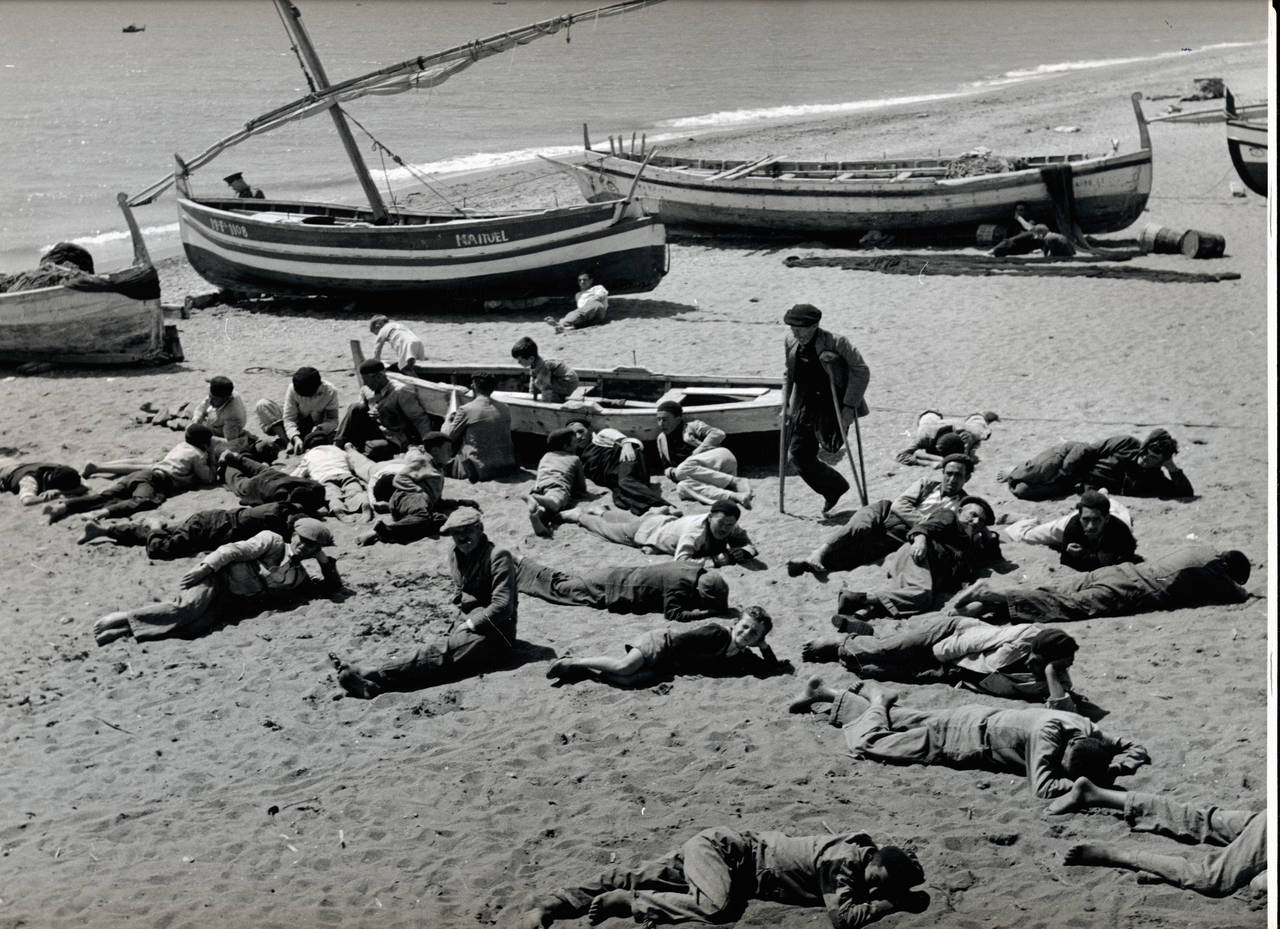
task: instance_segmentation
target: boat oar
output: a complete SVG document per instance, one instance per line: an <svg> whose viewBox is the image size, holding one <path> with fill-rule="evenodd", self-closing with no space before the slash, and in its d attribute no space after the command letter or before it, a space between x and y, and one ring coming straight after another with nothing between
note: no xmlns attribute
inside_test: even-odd
<svg viewBox="0 0 1280 929"><path fill-rule="evenodd" d="M853 453L848 441L847 432L841 411L841 401L838 395L834 379L829 369L824 365L839 427L855 484L863 506L867 505L868 499L863 480L859 479L859 471L853 457ZM858 417L855 410L854 420L855 434L859 449L859 458L862 454L860 432L857 421Z"/></svg>
<svg viewBox="0 0 1280 929"><path fill-rule="evenodd" d="M658 153L658 149L656 147L646 155L638 170L626 195L623 200L624 205L631 201L645 169L654 155Z"/></svg>

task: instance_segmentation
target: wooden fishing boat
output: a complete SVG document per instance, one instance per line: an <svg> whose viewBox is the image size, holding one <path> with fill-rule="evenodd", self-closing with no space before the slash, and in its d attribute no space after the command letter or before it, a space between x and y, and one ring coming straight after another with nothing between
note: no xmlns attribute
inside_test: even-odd
<svg viewBox="0 0 1280 929"><path fill-rule="evenodd" d="M1182 124L1205 124L1225 121L1227 117L1222 107L1199 108L1190 110L1185 110L1171 105L1165 113L1147 118L1148 124L1162 122ZM1247 119L1265 118L1268 106L1266 101L1237 106L1237 117Z"/></svg>
<svg viewBox="0 0 1280 929"><path fill-rule="evenodd" d="M191 160L178 159L175 173L133 197L133 204L149 202L172 183L177 185L180 234L188 260L203 278L226 290L286 295L326 295L349 299L427 297L436 301L470 303L573 293L578 272L586 270L612 293L637 293L654 289L668 269L665 228L632 197L621 196L591 205L488 213L459 208L451 212L430 213L391 209L383 201L352 135L341 104L371 93L384 94L437 85L477 61L571 26L574 22L638 10L661 0L627 0L609 7L561 17L410 60L331 85L303 27L296 7L288 0L274 0L315 92L254 120ZM293 120L329 112L369 205L357 207L312 202L195 195L189 174L232 145Z"/></svg>
<svg viewBox="0 0 1280 929"><path fill-rule="evenodd" d="M1228 89L1224 96L1224 108L1227 144L1232 162L1242 182L1255 193L1265 198L1268 194L1268 122L1265 112L1260 120L1245 118L1237 108L1232 94Z"/></svg>
<svg viewBox="0 0 1280 929"><path fill-rule="evenodd" d="M528 390L529 372L515 364L415 364L415 376L388 372L390 380L413 388L429 414L442 418L453 408L471 398L469 383L473 374L491 374L498 384L492 396L509 406L513 433L543 436L576 420L584 420L595 430L611 427L644 441L657 440L656 407L661 400L680 401L688 419L698 419L723 430L738 447L761 442L769 449L775 448L781 407L781 380L776 378L669 374L654 373L639 367L620 367L609 370L576 368L581 383L578 392L563 404L534 401ZM359 340L351 341L353 363L357 369L365 357Z"/></svg>
<svg viewBox="0 0 1280 929"><path fill-rule="evenodd" d="M138 227L128 207L125 193L118 196L133 238L135 257L131 268L109 274L92 275L82 282L0 294L0 360L15 362L43 361L60 363L113 365L183 360L175 326L165 326L158 277L150 261Z"/></svg>
<svg viewBox="0 0 1280 929"><path fill-rule="evenodd" d="M752 161L663 156L650 151L624 151L620 144L607 153L594 151L584 132L585 160L580 164L555 162L572 173L587 201L615 198L620 190L632 188L670 228L715 228L780 233L831 233L845 235L867 231L924 233L933 238L962 237L971 242L977 225L1009 223L1017 204L1023 204L1027 220L1055 224L1068 205L1076 225L1085 233L1111 232L1131 225L1145 208L1152 182L1152 151L1138 93L1131 98L1141 139L1138 150L1129 153L1054 155L1016 159L1016 170L952 177L961 159L911 159L799 162L769 156ZM1074 204L1064 204L1068 189Z"/></svg>

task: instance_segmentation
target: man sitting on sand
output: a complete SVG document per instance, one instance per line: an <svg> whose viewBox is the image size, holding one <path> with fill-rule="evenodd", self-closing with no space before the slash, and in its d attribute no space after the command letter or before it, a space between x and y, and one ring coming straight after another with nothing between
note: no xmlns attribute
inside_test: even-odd
<svg viewBox="0 0 1280 929"><path fill-rule="evenodd" d="M779 669L780 663L765 640L772 627L772 618L760 606L748 606L731 628L712 622L686 629L655 629L626 644L624 657L601 656L557 659L548 668L547 677L566 684L589 678L615 686L627 687L642 686L667 677L681 674L752 675L764 678Z"/></svg>
<svg viewBox="0 0 1280 929"><path fill-rule="evenodd" d="M251 459L238 453L227 451L220 456L218 466L227 487L235 494L242 505L251 506L267 503L289 503L311 514L321 513L327 506L326 486L308 477L303 477Z"/></svg>
<svg viewBox="0 0 1280 929"><path fill-rule="evenodd" d="M348 406L338 427L335 442L341 446L350 444L373 460L386 460L414 445L420 444L423 436L432 431L428 414L416 392L409 386L392 382L387 376L384 364L372 358L360 363L359 374L363 383L360 400Z"/></svg>
<svg viewBox="0 0 1280 929"><path fill-rule="evenodd" d="M1000 623L1060 622L1211 605L1242 603L1251 596L1243 586L1251 574L1251 562L1241 551L1231 550L1219 553L1200 545L1184 545L1167 554L1139 564L1125 563L1107 566L1048 586L994 590L981 580L959 595L952 609Z"/></svg>
<svg viewBox="0 0 1280 929"><path fill-rule="evenodd" d="M162 460L155 463L137 459L122 459L101 464L87 463L81 473L86 477L96 474L124 475L119 480L101 491L50 503L43 510L51 524L71 514L102 510L104 518L128 517L138 512L158 508L165 500L186 490L214 484L217 456L225 444L220 440L215 440L208 426L191 424L185 431L183 441L174 446Z"/></svg>
<svg viewBox="0 0 1280 929"><path fill-rule="evenodd" d="M565 363L555 359L541 357L536 344L531 338L521 337L511 348L510 354L519 364L530 372L529 391L533 400L556 404L562 404L578 390L579 380L576 371Z"/></svg>
<svg viewBox="0 0 1280 929"><path fill-rule="evenodd" d="M759 553L745 532L739 527L740 509L734 504L721 501L713 504L708 513L683 516L653 512L638 517L613 509L595 510L572 509L561 512L563 522L577 524L609 541L638 548L650 553L671 554L677 560L699 561L713 567L749 561Z"/></svg>
<svg viewBox="0 0 1280 929"><path fill-rule="evenodd" d="M553 326L557 334L561 334L566 330L577 329L595 325L600 325L605 322L608 308L608 291L604 286L594 283L591 273L583 272L577 276L578 290L575 295L575 308L559 320L552 316L546 317L544 321Z"/></svg>
<svg viewBox="0 0 1280 929"><path fill-rule="evenodd" d="M932 613L872 628L868 623L836 615L831 618L840 634L812 639L803 644L802 655L805 661L837 660L860 678L916 683L956 683L976 692L1035 702L1043 701L1051 709L1076 711L1069 672L1078 649L1076 641L1060 630L1039 625L1001 626L954 614Z"/></svg>
<svg viewBox="0 0 1280 929"><path fill-rule="evenodd" d="M551 538L553 525L559 521L559 513L574 500L585 496L587 491L583 464L575 450L577 439L572 429L563 428L552 431L547 438L547 450L539 461L535 482L526 499L531 525L537 535Z"/></svg>
<svg viewBox="0 0 1280 929"><path fill-rule="evenodd" d="M294 522L289 544L280 534L265 530L246 540L221 545L181 578L182 591L174 601L151 604L134 610L110 613L96 621L93 627L98 646L129 635L142 642L166 637L193 637L207 632L222 615L222 608L237 601L253 601L256 607L266 598L282 603L300 600L313 583L301 562L314 559L321 569L324 589L334 591L342 586L334 559L322 550L334 543L329 529L318 520L305 517Z"/></svg>
<svg viewBox="0 0 1280 929"><path fill-rule="evenodd" d="M1003 532L1011 539L1029 544L1049 546L1060 553L1060 563L1078 571L1089 571L1100 567L1126 562L1142 562L1142 558L1136 554L1136 541L1131 530L1131 515L1123 504L1110 498L1106 491L1089 490L1081 494L1074 511L1054 520L1039 524L1033 519L1022 519L1008 525Z"/></svg>
<svg viewBox="0 0 1280 929"><path fill-rule="evenodd" d="M1267 862L1266 813L1194 806L1159 795L1100 787L1085 777L1078 777L1070 791L1049 805L1049 814L1066 814L1099 807L1120 812L1132 831L1162 835L1185 843L1213 845L1222 849L1192 858L1108 845L1082 844L1071 846L1064 858L1064 864L1126 868L1140 872L1138 881L1149 883L1151 878L1211 897L1224 897L1248 885L1254 894L1265 894L1267 885Z"/></svg>
<svg viewBox="0 0 1280 929"><path fill-rule="evenodd" d="M460 507L452 513L439 532L454 536L449 566L456 591L453 600L463 614L448 635L428 643L406 658L375 669L362 669L330 654L338 675L338 682L348 695L367 700L387 691L411 691L483 673L492 668L515 644L518 600L515 565L510 552L487 539L478 510Z"/></svg>
<svg viewBox="0 0 1280 929"><path fill-rule="evenodd" d="M887 616L903 618L939 608L945 600L989 566L1002 560L998 537L988 528L994 521L994 514L988 503L977 496L964 497L958 514L947 509L934 514L910 530L907 541L884 563L885 584L865 591L842 590L838 599L838 612L865 619Z"/></svg>
<svg viewBox="0 0 1280 929"><path fill-rule="evenodd" d="M270 531L286 538L291 534L291 523L303 512L290 503L274 502L254 506L199 511L174 526L158 518L104 525L96 521L88 521L78 543L83 544L103 537L120 546L145 546L151 560L170 560L187 557L215 549L227 543L249 539L263 531Z"/></svg>
<svg viewBox="0 0 1280 929"><path fill-rule="evenodd" d="M574 420L568 426L575 434L575 448L582 462L585 476L599 486L611 490L614 506L638 515L653 509L677 512L663 497L658 488L653 485L642 451L642 443L610 427L593 433L584 421Z"/></svg>
<svg viewBox="0 0 1280 929"><path fill-rule="evenodd" d="M164 426L180 432L189 424L203 424L211 429L215 437L227 440L229 448L265 462L272 462L279 450L278 442L260 438L247 430L247 414L243 400L235 391L234 382L226 376L218 375L209 379L206 395L193 403L183 403L172 413L168 408L135 417L138 422ZM144 411L154 411L155 407L150 404L143 404Z"/></svg>
<svg viewBox="0 0 1280 929"><path fill-rule="evenodd" d="M725 924L740 919L751 899L802 907L824 907L834 929L857 929L898 910L920 912L929 904L927 894L910 891L925 880L915 855L892 845L878 847L867 834L854 833L792 837L776 831L752 832L718 827L702 830L666 856L629 870L612 869L586 884L562 888L537 898L517 924L518 929L540 929L560 920L586 916L593 926L613 917L630 918L649 926L682 922Z"/></svg>
<svg viewBox="0 0 1280 929"><path fill-rule="evenodd" d="M426 359L424 343L415 333L402 323L390 320L386 315L374 315L369 324L370 331L375 334L376 339L373 352L373 359L381 361L383 349L389 347L396 358L386 365L388 370L413 376L415 363Z"/></svg>
<svg viewBox="0 0 1280 929"><path fill-rule="evenodd" d="M21 505L30 506L57 501L65 496L77 496L88 492L81 481L80 473L71 466L48 462L26 462L15 460L0 461L0 492L7 492L17 495Z"/></svg>
<svg viewBox="0 0 1280 929"><path fill-rule="evenodd" d="M264 432L273 438L291 454L296 454L323 437L331 439L339 425L339 404L337 391L333 384L322 378L319 371L313 367L305 366L296 370L286 391L283 407L274 400L262 399L255 405L255 414Z"/></svg>
<svg viewBox="0 0 1280 929"><path fill-rule="evenodd" d="M892 502L886 499L858 508L846 525L825 537L818 547L803 559L788 561L787 568L791 577L807 573L822 575L830 571L845 571L880 561L907 541L910 530L926 518L943 511L958 511L966 495L964 488L973 471L972 461L964 454L954 453L942 460L939 477L924 477L915 482Z"/></svg>
<svg viewBox="0 0 1280 929"><path fill-rule="evenodd" d="M913 445L897 453L896 458L901 464L941 467L945 458L952 454L964 454L973 464L978 461L976 450L991 434L989 424L1000 420L995 412L975 412L963 419L945 418L937 411L927 410L918 416Z"/></svg>
<svg viewBox="0 0 1280 929"><path fill-rule="evenodd" d="M450 514L461 506L479 508L474 500L443 500L444 476L440 471L448 460L449 442L441 432L430 432L423 438L423 449L412 448L404 455L403 468L392 476L392 489L389 501L390 521L378 518L371 531L360 536L356 542L364 547L379 542L407 544L426 538L436 538Z"/></svg>
<svg viewBox="0 0 1280 929"><path fill-rule="evenodd" d="M1166 498L1186 498L1194 495L1194 489L1185 474L1174 461L1179 445L1166 430L1157 427L1143 441L1129 435L1116 435L1097 443L1067 442L1053 446L1011 470L997 473L997 480L1008 483L1012 495L1028 501L1060 498L1089 489L1105 489L1113 494Z"/></svg>
<svg viewBox="0 0 1280 929"><path fill-rule="evenodd" d="M449 461L446 473L450 477L476 482L492 480L516 472L517 464L511 429L511 414L506 404L493 400L491 395L495 387L494 377L477 373L470 381L475 397L446 416L440 431L453 442L454 457Z"/></svg>
<svg viewBox="0 0 1280 929"><path fill-rule="evenodd" d="M656 412L659 430L656 446L666 477L676 484L677 493L681 498L707 504L722 500L750 508L753 496L748 480L738 477L738 462L733 452L723 446L726 433L699 420L685 420L683 406L674 400L664 400L658 404Z"/></svg>
<svg viewBox="0 0 1280 929"><path fill-rule="evenodd" d="M802 696L791 704L791 712L807 712L820 703L832 703L830 724L842 729L853 756L898 764L942 764L958 768L977 767L1026 775L1033 794L1040 798L1053 798L1069 791L1076 777L1086 776L1098 783L1110 784L1119 776L1131 774L1151 760L1143 746L1105 735L1086 718L1070 712L1044 709L1003 710L981 705L967 705L935 710L915 710L898 705L898 695L873 683L857 681L841 694L816 679L811 680Z"/></svg>
<svg viewBox="0 0 1280 929"><path fill-rule="evenodd" d="M560 571L526 557L519 562L519 591L553 603L586 606L611 612L634 614L661 613L668 621L689 622L729 613L727 584L720 572L695 562L673 561L649 565L589 568L575 574Z"/></svg>

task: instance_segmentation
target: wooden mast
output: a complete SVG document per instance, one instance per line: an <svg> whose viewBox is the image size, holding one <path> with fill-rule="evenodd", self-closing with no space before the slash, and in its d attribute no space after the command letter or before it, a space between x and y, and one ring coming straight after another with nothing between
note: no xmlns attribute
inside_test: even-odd
<svg viewBox="0 0 1280 929"><path fill-rule="evenodd" d="M387 221L388 213L344 117L336 102L329 109L329 113L357 177L369 202L375 224L381 224ZM319 90L327 89L330 85L322 64L319 60L302 23L300 13L290 0L273 0L294 42Z"/></svg>

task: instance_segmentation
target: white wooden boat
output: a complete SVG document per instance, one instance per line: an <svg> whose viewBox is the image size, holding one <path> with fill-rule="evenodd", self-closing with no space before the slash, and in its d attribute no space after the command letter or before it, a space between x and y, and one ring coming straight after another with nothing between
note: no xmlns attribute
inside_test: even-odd
<svg viewBox="0 0 1280 929"><path fill-rule="evenodd" d="M513 433L543 436L576 420L584 420L595 430L611 427L646 442L657 440L656 407L661 400L674 400L682 404L687 419L698 419L724 431L738 446L759 441L774 449L781 407L781 380L775 378L669 374L654 373L640 367L622 367L609 370L576 368L580 382L579 390L565 403L536 402L528 391L529 372L515 364L415 364L416 377L388 372L390 380L413 388L430 414L442 418L455 407L471 398L470 381L474 374L491 374L498 384L492 396L509 406ZM359 340L351 341L353 363L357 369L365 357Z"/></svg>
<svg viewBox="0 0 1280 929"><path fill-rule="evenodd" d="M1260 119L1245 118L1236 106L1233 95L1227 90L1224 97L1224 112L1226 120L1226 138L1231 160L1242 182L1255 193L1264 197L1268 196L1268 121L1265 112Z"/></svg>
<svg viewBox="0 0 1280 929"><path fill-rule="evenodd" d="M910 159L803 162L767 157L752 161L665 156L613 146L609 153L594 151L586 138L583 164L555 162L571 172L588 201L611 199L632 188L669 228L713 228L785 233L921 232L938 238L958 236L971 240L978 225L1009 223L1017 204L1023 203L1027 220L1056 225L1064 196L1051 189L1069 170L1075 223L1086 234L1123 230L1137 219L1146 205L1152 182L1152 152L1138 93L1131 97L1140 135L1139 149L1129 153L1051 155L1018 159L1019 170L948 178L953 159Z"/></svg>
<svg viewBox="0 0 1280 929"><path fill-rule="evenodd" d="M667 271L666 229L633 198L623 196L588 206L496 212L466 210L432 213L388 209L349 130L341 104L371 93L384 94L435 86L479 60L587 20L638 10L661 0L631 0L584 13L563 16L398 64L331 85L290 0L274 0L315 92L256 119L191 160L178 159L175 173L133 197L133 204L148 202L174 182L177 189L180 233L188 260L203 278L226 290L287 295L327 295L342 298L418 298L467 303L573 293L578 272L586 270L612 293L637 293L653 289ZM357 207L311 202L196 195L189 175L230 146L292 120L329 112L369 205Z"/></svg>
<svg viewBox="0 0 1280 929"><path fill-rule="evenodd" d="M0 293L0 360L15 362L43 361L60 363L115 365L183 360L175 326L166 327L160 303L159 282L124 194L118 196L134 241L135 257L132 267L115 273L90 276L85 283Z"/></svg>
<svg viewBox="0 0 1280 929"><path fill-rule="evenodd" d="M1225 121L1227 115L1222 107L1201 108L1186 110L1171 105L1165 113L1147 118L1147 123L1167 122L1181 124L1205 124ZM1268 105L1265 101L1237 106L1237 117L1247 119L1257 119L1266 117Z"/></svg>

